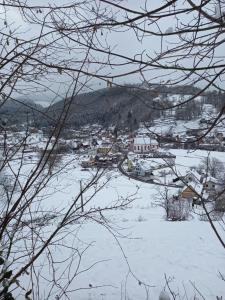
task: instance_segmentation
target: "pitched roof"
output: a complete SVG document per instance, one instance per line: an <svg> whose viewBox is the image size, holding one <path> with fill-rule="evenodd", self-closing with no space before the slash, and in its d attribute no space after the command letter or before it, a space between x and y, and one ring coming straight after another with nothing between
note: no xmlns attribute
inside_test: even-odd
<svg viewBox="0 0 225 300"><path fill-rule="evenodd" d="M135 137L134 140L134 144L147 145L158 145L158 142L154 139L152 139L148 137Z"/></svg>

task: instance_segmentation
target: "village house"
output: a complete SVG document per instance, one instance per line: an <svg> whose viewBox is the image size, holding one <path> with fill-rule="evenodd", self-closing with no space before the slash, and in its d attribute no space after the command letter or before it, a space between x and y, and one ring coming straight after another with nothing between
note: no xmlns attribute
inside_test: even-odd
<svg viewBox="0 0 225 300"><path fill-rule="evenodd" d="M200 198L199 197L199 195L201 195L203 187L201 184L195 184L197 185L192 185L184 186L184 187L181 192L180 196L181 198L191 200Z"/></svg>
<svg viewBox="0 0 225 300"><path fill-rule="evenodd" d="M180 184L188 184L192 182L195 184L202 183L204 175L200 175L197 171L193 170L191 171L189 171L184 174L180 174L175 178L173 180L174 184L176 182Z"/></svg>
<svg viewBox="0 0 225 300"><path fill-rule="evenodd" d="M103 140L100 145L98 145L97 149L97 153L99 154L106 155L112 152L113 151L113 147L112 143L108 142L110 141L104 140Z"/></svg>
<svg viewBox="0 0 225 300"><path fill-rule="evenodd" d="M133 173L137 176L145 176L145 171L142 165L138 163L135 165L134 171L133 169Z"/></svg>
<svg viewBox="0 0 225 300"><path fill-rule="evenodd" d="M218 179L215 178L211 176L207 177L203 174L200 175L199 173L194 170L193 170L184 175L176 178L173 182L182 182L184 186L183 187L178 196L180 199L184 199L190 201L194 201L196 204L200 197L202 197L207 201L211 201L215 202L215 208L221 211L225 209L225 198L223 197L217 197L218 192L221 190L221 186L222 186Z"/></svg>
<svg viewBox="0 0 225 300"><path fill-rule="evenodd" d="M145 166L138 163L137 162L132 171L132 172L134 176L146 177L148 179L156 179L152 172L152 169L150 168L146 168Z"/></svg>
<svg viewBox="0 0 225 300"><path fill-rule="evenodd" d="M204 186L205 190L210 191L215 191L218 185L220 185L219 182L219 180L211 176L207 177L204 181Z"/></svg>
<svg viewBox="0 0 225 300"><path fill-rule="evenodd" d="M152 151L157 151L159 148L159 143L154 139L147 137L141 136L143 137L135 137L131 145L131 150L135 153L148 153Z"/></svg>
<svg viewBox="0 0 225 300"><path fill-rule="evenodd" d="M189 171L184 174L177 177L172 181L174 182L183 184L183 187L180 192L178 196L181 199L185 199L190 201L197 200L202 193L204 188L203 183L203 179L204 177L194 170L190 171ZM206 191L204 191L204 196L208 197L208 195L206 195Z"/></svg>

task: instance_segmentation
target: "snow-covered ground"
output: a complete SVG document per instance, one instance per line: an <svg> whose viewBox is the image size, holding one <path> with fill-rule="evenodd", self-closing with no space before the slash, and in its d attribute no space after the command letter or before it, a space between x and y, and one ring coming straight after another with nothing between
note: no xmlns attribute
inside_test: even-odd
<svg viewBox="0 0 225 300"><path fill-rule="evenodd" d="M101 191L97 193L86 207L85 212L94 207L104 207L115 202L122 197L130 197L131 202L126 209L120 209L104 212L104 217L109 221L110 229L92 220L70 225L70 233L63 241L65 248L55 247L53 254L54 260L64 261L70 254L70 247L73 243L81 251L86 247L80 266L80 270L88 269L80 273L71 283L69 287L69 299L90 300L127 300L158 299L160 293L166 285L166 277L173 291L180 294L180 299L203 299L212 300L225 295L225 282L220 278L219 271L224 275L225 265L225 254L223 249L212 230L209 223L200 221L197 214L192 213L192 220L181 222L169 222L164 220L164 212L162 207L155 205L160 199L160 192L163 192L163 188L151 184L141 183L134 180L130 180L114 170L106 173L101 182L111 178ZM80 187L80 179L84 185L86 181L90 176L90 172L82 172L77 161L70 164L68 168L52 182L50 187L45 192L46 198L42 204L46 208L54 207L57 212L71 204ZM202 158L207 156L207 152L201 151L171 150L177 157L176 162L179 169L195 166L200 162ZM46 297L52 285L45 280L52 277L47 258L43 262L43 271L46 277L41 280L42 288L39 292ZM77 265L77 258L74 258L70 272L70 277L74 273ZM224 153L213 152L213 156L225 161ZM55 270L56 280L63 268L63 264L59 264L57 270ZM63 277L57 281L66 283L69 279ZM224 236L224 232L219 224L215 224ZM84 199L91 195L91 190L84 195ZM62 295L59 299L64 299Z"/></svg>
<svg viewBox="0 0 225 300"><path fill-rule="evenodd" d="M172 111L167 111L166 115L154 120L154 124L148 128L146 128L145 124L138 129L138 134L146 134L153 133L161 135L171 135L175 136L178 135L183 138L187 137L186 131L193 129L203 129L207 128L207 124L202 124L200 120L212 120L217 117L216 109L213 105L209 104L202 104L202 110L201 115L197 118L190 120L177 120L175 113L175 109L172 109ZM181 95L169 95L167 99L170 102L174 105L187 100L191 98L191 95ZM217 131L224 130L224 120L222 120L211 130L211 134L213 134ZM197 102L201 102L201 97L198 97L194 100Z"/></svg>
<svg viewBox="0 0 225 300"><path fill-rule="evenodd" d="M155 119L154 126L147 128L143 128L139 129L138 133L145 134L151 132L162 135L169 134L179 135L183 135L185 136L187 130L190 129L194 129L199 127L199 120L201 119L197 119L189 121L183 121L177 120L174 118L168 118L164 119L160 119L156 120Z"/></svg>

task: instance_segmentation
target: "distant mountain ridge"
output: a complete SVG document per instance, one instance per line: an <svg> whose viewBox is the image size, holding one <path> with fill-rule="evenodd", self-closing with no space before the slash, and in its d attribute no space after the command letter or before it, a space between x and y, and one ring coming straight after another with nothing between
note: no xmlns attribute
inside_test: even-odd
<svg viewBox="0 0 225 300"><path fill-rule="evenodd" d="M131 129L137 128L140 122L152 122L163 114L163 106L168 99L166 95L193 95L198 93L200 89L190 86L175 86L170 87L160 84L152 86L140 85L121 86L116 86L109 88L102 89L91 92L80 94L72 99L70 98L55 103L46 108L28 99L9 100L0 107L0 118L7 118L11 124L19 124L24 122L28 119L35 126L39 128L44 126L47 127L53 124L51 120L57 120L57 118L63 110L68 109L68 114L66 124L68 127L77 128L84 125L97 123L106 127L112 125L122 128L127 127ZM179 111L178 117L185 114L185 110L194 109L198 109L192 105ZM214 102L215 95L211 97ZM169 105L174 104L170 102ZM47 114L50 118L46 117ZM162 106L160 106L162 101Z"/></svg>
<svg viewBox="0 0 225 300"><path fill-rule="evenodd" d="M39 115L39 111L42 112L44 108L40 105L33 102L32 100L19 98L20 99L9 99L5 102L1 101L0 104L0 119L3 120L7 121L8 125L15 124L20 124L25 122L28 120L32 123L33 119Z"/></svg>
<svg viewBox="0 0 225 300"><path fill-rule="evenodd" d="M67 122L68 126L77 127L88 124L99 123L104 126L115 125L122 127L131 127L131 129L137 127L140 122L148 121L148 122L160 116L160 110L154 109L155 106L154 99L161 95L165 95L169 93L180 93L193 94L198 92L198 88L188 87L181 87L171 88L161 85L155 85L150 90L149 88L136 85L130 85L132 86L114 87L99 90L92 92L81 94L73 98L69 111ZM47 111L52 115L61 111L66 107L66 101L59 101L51 106Z"/></svg>

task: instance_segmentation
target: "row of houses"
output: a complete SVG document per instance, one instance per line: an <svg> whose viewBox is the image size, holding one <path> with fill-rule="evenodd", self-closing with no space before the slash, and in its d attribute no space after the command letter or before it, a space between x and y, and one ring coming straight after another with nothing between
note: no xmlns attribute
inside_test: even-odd
<svg viewBox="0 0 225 300"><path fill-rule="evenodd" d="M191 203L197 203L201 204L202 198L206 202L210 202L214 204L216 209L220 211L225 211L225 194L220 192L223 190L224 185L221 181L213 177L206 174L199 174L197 171L193 170L188 172L184 175L178 176L174 178L173 182L178 184L182 184L183 188L179 190L178 194L172 196L172 201L181 200L187 200Z"/></svg>
<svg viewBox="0 0 225 300"><path fill-rule="evenodd" d="M138 154L146 154L154 152L157 152L159 149L159 143L154 139L146 136L138 137L132 138L125 140L118 139L115 141L113 141L109 139L99 140L95 138L93 138L89 141L79 142L70 142L70 145L73 149L74 150L89 149L94 147L98 153L103 153L107 154L108 152L113 151L118 152L118 151L122 152L131 151Z"/></svg>

